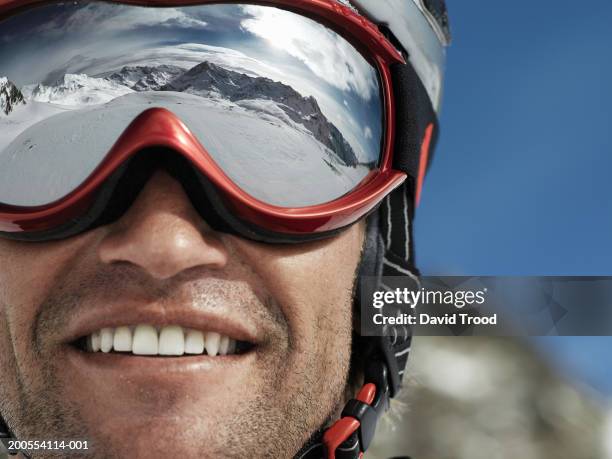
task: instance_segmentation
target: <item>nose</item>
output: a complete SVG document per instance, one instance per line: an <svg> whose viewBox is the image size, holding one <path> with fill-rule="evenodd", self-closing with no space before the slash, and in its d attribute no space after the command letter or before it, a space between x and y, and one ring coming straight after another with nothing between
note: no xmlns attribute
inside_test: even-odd
<svg viewBox="0 0 612 459"><path fill-rule="evenodd" d="M128 263L137 266L156 279L165 280L196 267L203 267L211 269L221 269L228 264L228 252L218 236L202 219L192 206L181 185L169 175L160 171L153 175L131 207L121 218L112 224L97 249L99 259L106 264Z"/></svg>

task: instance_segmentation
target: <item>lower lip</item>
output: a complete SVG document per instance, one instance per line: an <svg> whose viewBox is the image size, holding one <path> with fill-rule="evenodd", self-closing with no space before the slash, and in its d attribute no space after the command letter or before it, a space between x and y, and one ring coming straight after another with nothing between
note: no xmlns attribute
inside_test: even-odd
<svg viewBox="0 0 612 459"><path fill-rule="evenodd" d="M223 372L233 373L253 363L256 357L254 350L242 354L211 357L207 355L190 355L178 357L154 356L141 356L130 354L97 352L93 353L83 351L67 344L67 354L68 364L73 367L79 372L95 373L97 377L107 375L143 379L168 378L174 376L205 374L209 373L216 378Z"/></svg>

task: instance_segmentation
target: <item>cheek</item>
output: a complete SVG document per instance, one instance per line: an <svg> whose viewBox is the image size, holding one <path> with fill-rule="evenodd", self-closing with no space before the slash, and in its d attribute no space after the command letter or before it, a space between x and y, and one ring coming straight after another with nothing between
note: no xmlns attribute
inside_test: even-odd
<svg viewBox="0 0 612 459"><path fill-rule="evenodd" d="M38 305L42 302L51 286L53 277L60 264L54 262L58 257L50 257L52 250L45 250L46 244L42 245L19 243L11 241L0 240L0 321L0 369L0 395L5 402L0 404L3 412L15 411L16 407L4 405L10 400L16 400L21 396L16 383L26 377L30 382L39 380L34 378L36 371L33 365L32 342L28 338L32 336L31 332Z"/></svg>
<svg viewBox="0 0 612 459"><path fill-rule="evenodd" d="M364 234L364 224L356 224L336 237L325 241L315 243L281 246L272 246L252 243L232 237L232 244L250 269L255 271L274 298L285 308L297 304L309 304L308 310L317 315L324 304L342 303L351 294L355 273L360 260ZM291 314L286 318L291 319Z"/></svg>
<svg viewBox="0 0 612 459"><path fill-rule="evenodd" d="M69 268L74 260L79 258L79 252L91 242L87 237L74 238L67 242L39 243L28 243L0 240L0 302L0 332L3 336L2 341L4 347L9 340L17 353L26 351L25 347L27 337L31 336L31 329L40 304L45 300L54 286L56 279L60 278L63 271Z"/></svg>
<svg viewBox="0 0 612 459"><path fill-rule="evenodd" d="M5 310L3 311L5 316L25 313L32 309L44 299L48 291L52 288L53 280L66 264L65 258L69 255L62 248L60 244L35 244L19 243L8 241L0 241L0 259L3 267L0 271L0 301Z"/></svg>
<svg viewBox="0 0 612 459"><path fill-rule="evenodd" d="M352 297L356 271L360 260L364 234L364 225L355 225L332 240L295 246L276 246L271 251L270 246L262 246L237 240L236 250L240 252L240 256L261 279L262 283L274 299L278 302L290 328L290 346L293 352L290 363L294 368L293 374L299 374L303 371L317 373L321 377L331 378L333 372L336 380L346 374L350 354Z"/></svg>

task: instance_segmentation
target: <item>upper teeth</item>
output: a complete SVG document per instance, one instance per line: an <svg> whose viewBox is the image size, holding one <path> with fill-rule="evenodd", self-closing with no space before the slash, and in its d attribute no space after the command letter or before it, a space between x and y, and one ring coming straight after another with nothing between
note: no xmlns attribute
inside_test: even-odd
<svg viewBox="0 0 612 459"><path fill-rule="evenodd" d="M177 325L170 325L159 327L148 325L139 325L135 326L122 326L114 328L104 328L87 337L87 350L91 352L101 351L107 353L113 350L117 352L130 352L137 355L153 355L180 356L184 354L203 354L206 350L207 354L212 356L234 354L236 349L236 341L228 337L215 332L206 332L190 329L186 329Z"/></svg>

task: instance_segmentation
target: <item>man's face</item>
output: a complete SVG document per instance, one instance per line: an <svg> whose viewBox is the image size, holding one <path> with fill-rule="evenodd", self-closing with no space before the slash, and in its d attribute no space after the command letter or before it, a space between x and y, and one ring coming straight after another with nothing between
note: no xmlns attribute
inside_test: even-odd
<svg viewBox="0 0 612 459"><path fill-rule="evenodd" d="M21 439L89 439L88 457L150 457L153 452L165 457L290 457L343 403L350 357L352 292L364 236L364 224L355 225L338 236L321 242L295 245L267 245L212 231L193 209L179 184L161 171L153 176L127 213L112 224L66 240L46 243L20 243L0 239L0 411ZM213 330L250 345L250 350L238 355L166 357L80 351L75 341L105 327L135 326L140 324L177 325L206 332Z"/></svg>

